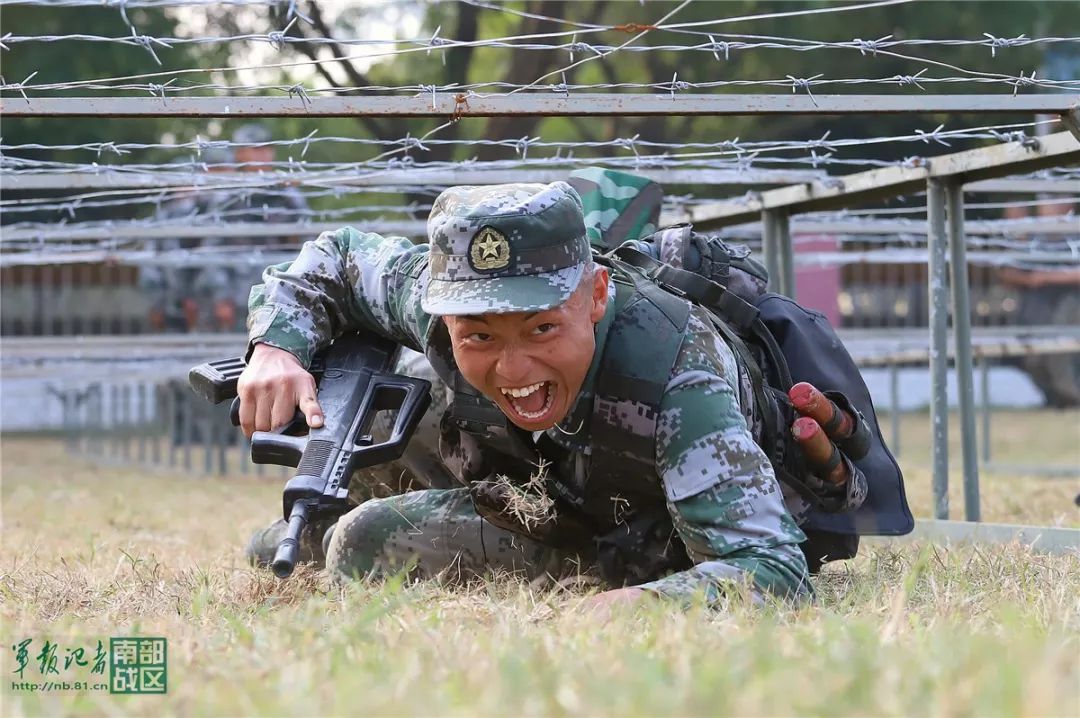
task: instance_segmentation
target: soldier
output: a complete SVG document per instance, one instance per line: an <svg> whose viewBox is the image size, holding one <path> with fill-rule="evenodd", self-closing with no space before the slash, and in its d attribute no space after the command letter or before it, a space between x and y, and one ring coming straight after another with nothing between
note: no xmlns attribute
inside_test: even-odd
<svg viewBox="0 0 1080 718"><path fill-rule="evenodd" d="M410 564L416 576L461 578L500 568L533 577L594 570L613 587L595 602L636 601L653 594L683 600L701 591L713 603L740 581L760 600L767 594L796 598L810 595L807 563L798 545L805 537L787 509L773 469L751 434L752 407L744 369L701 309L670 295L657 296L621 270L612 272L592 260L579 196L568 184L451 188L438 197L428 222L430 247L346 228L307 243L294 263L268 269L250 300L248 365L239 383L244 433L284 424L298 405L313 427L322 424L313 380L306 369L314 353L350 327L367 327L424 354L453 394L440 425L442 461L462 487L429 489L364 501L308 549L312 559L325 551L328 570L338 579L391 572ZM671 359L665 382L650 385L635 368ZM279 537L271 530L254 538L251 556L265 560L265 546ZM654 392L660 410L652 415L632 398Z"/></svg>
<svg viewBox="0 0 1080 718"><path fill-rule="evenodd" d="M149 325L152 331L226 331L234 328L235 314L231 276L218 266L182 266L167 265L139 267L139 285L150 299ZM221 192L195 188L163 204L154 219L176 221L186 219L195 223L219 210L225 197ZM151 245L157 252L187 250L203 247L221 246L222 241L211 236L213 227L207 226L207 237L191 239L169 238ZM203 152L202 159L211 174L226 170L233 157L229 151L221 148L210 148Z"/></svg>
<svg viewBox="0 0 1080 718"><path fill-rule="evenodd" d="M262 223L273 224L299 222L308 207L305 197L295 186L288 185L274 188L233 190L222 204L222 209L230 222ZM240 126L232 136L237 171L254 175L271 170L276 153L269 131L261 124L251 123ZM248 292L253 283L259 283L262 266L256 264L229 266L229 284L232 288L231 300L238 310L242 310L246 305ZM260 238L232 240L233 246L263 247L268 240ZM242 327L244 317L241 311L237 311L236 321ZM277 239L293 240L297 238L286 237ZM251 258L257 258L257 254L251 253Z"/></svg>

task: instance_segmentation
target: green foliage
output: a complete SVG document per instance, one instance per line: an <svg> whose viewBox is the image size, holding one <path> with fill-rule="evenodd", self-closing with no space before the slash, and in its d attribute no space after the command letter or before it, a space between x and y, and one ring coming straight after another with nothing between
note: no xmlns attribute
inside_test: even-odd
<svg viewBox="0 0 1080 718"><path fill-rule="evenodd" d="M8 82L19 82L36 71L30 85L92 80L190 68L219 66L227 62L227 52L219 45L178 45L171 48L152 46L163 64L158 65L145 48L126 44L64 41L52 43L14 43L1 57L3 75ZM4 119L3 138L5 144L41 143L52 144L103 142L158 142L164 133L183 131L185 121L176 119L117 120L108 118L66 119ZM131 35L131 31L116 8L57 8L13 5L3 8L0 18L4 31L20 35L57 35L80 34L120 37ZM132 8L126 11L138 34L159 37L178 36L178 23L175 17L161 10ZM40 93L44 96L85 96L122 93L78 90ZM38 159L74 159L70 153L61 157L52 152L20 153ZM118 158L106 154L100 161L115 162ZM166 82L167 77L135 82ZM97 159L91 154L79 158L88 162ZM186 76L176 84L191 83L191 76Z"/></svg>

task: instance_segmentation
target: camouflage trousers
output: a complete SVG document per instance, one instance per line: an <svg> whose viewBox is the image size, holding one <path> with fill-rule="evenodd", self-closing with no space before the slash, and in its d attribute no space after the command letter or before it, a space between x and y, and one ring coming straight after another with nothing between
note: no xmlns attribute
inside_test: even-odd
<svg viewBox="0 0 1080 718"><path fill-rule="evenodd" d="M493 525L476 513L468 489L423 489L399 495L367 500L340 518L332 528L319 523L308 528L302 540L300 560L324 564L333 579L338 581L395 574L407 569L414 577L459 582L493 573L512 573L530 579L548 576L557 579L587 572L591 565L591 557L557 550ZM264 566L272 559L277 543L284 537L286 524L279 520L256 535L249 546L249 558Z"/></svg>

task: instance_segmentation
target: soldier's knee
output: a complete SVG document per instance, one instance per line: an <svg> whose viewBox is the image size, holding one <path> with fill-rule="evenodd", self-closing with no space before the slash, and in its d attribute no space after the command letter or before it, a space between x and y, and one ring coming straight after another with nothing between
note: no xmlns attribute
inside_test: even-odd
<svg viewBox="0 0 1080 718"><path fill-rule="evenodd" d="M271 564L281 540L285 538L287 531L287 524L283 519L279 519L268 526L253 533L245 550L246 558L251 565L258 568L266 568ZM324 533L328 533L326 522L317 522L307 526L301 536L298 558L300 562L313 563L320 567L325 561L325 546Z"/></svg>
<svg viewBox="0 0 1080 718"><path fill-rule="evenodd" d="M285 534L286 523L281 518L268 526L253 532L245 549L245 556L251 565L258 568L265 568L271 563L278 544Z"/></svg>
<svg viewBox="0 0 1080 718"><path fill-rule="evenodd" d="M398 531L408 526L408 519L394 505L399 497L368 500L341 517L326 541L326 566L333 580L342 580L395 570L401 567L390 549L389 540Z"/></svg>

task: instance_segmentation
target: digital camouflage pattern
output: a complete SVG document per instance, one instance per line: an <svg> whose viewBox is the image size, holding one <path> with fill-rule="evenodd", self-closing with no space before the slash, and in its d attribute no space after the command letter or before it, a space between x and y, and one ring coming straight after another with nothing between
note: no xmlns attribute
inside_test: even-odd
<svg viewBox="0 0 1080 718"><path fill-rule="evenodd" d="M598 168L584 168L570 173L569 183L581 197L588 240L592 246L602 252L616 248L625 241L643 237L655 231L658 225L663 192L660 185L639 175Z"/></svg>
<svg viewBox="0 0 1080 718"><path fill-rule="evenodd" d="M563 304L578 284L590 255L583 222L581 200L567 183L556 182L549 185L525 184L450 187L435 200L428 222L430 283L422 300L422 310L435 315L472 314L543 310Z"/></svg>
<svg viewBox="0 0 1080 718"><path fill-rule="evenodd" d="M662 397L656 437L656 463L648 476L633 477L651 488L654 500L667 507L673 531L684 542L693 567L645 583L641 587L682 600L699 592L716 597L735 579L751 581L758 591L790 596L805 595L810 591L805 560L797 545L804 537L787 510L769 462L752 438L746 419L749 409L738 368L729 348L698 314L693 314ZM269 268L251 296L250 339L287 349L308 366L313 355L347 327L362 326L380 332L418 351L423 350L450 386L453 360L444 342L432 341L441 323L421 307L430 276L427 247L346 228L307 243L294 263ZM442 522L466 514L486 547L487 533L501 531L480 517L462 499L447 511L434 494L427 491L408 494L408 505L425 515L422 527L409 515L413 528L399 526L384 554L379 540L353 545L354 531L334 532L328 565L337 575L383 568L388 556L400 553L406 533L416 545L444 536ZM574 487L588 474L592 440L591 428L583 423L573 438L585 450L573 451L553 469L563 485ZM392 523L393 517L368 505L397 507L407 496L363 504L342 520L341 527L373 513ZM429 566L449 565L453 560L471 562L485 553L453 549ZM556 443L563 433L554 429L533 439ZM594 372L590 372L581 402L593 393ZM505 539L522 545L528 540L509 532ZM602 323L597 327L599 347L609 326Z"/></svg>
<svg viewBox="0 0 1080 718"><path fill-rule="evenodd" d="M555 549L491 524L476 514L468 488L425 490L366 502L341 517L327 546L326 564L334 578L341 580L372 575L393 574L407 567L417 577L461 581L493 571L517 573L531 579L546 575L561 578L587 572L589 557Z"/></svg>

